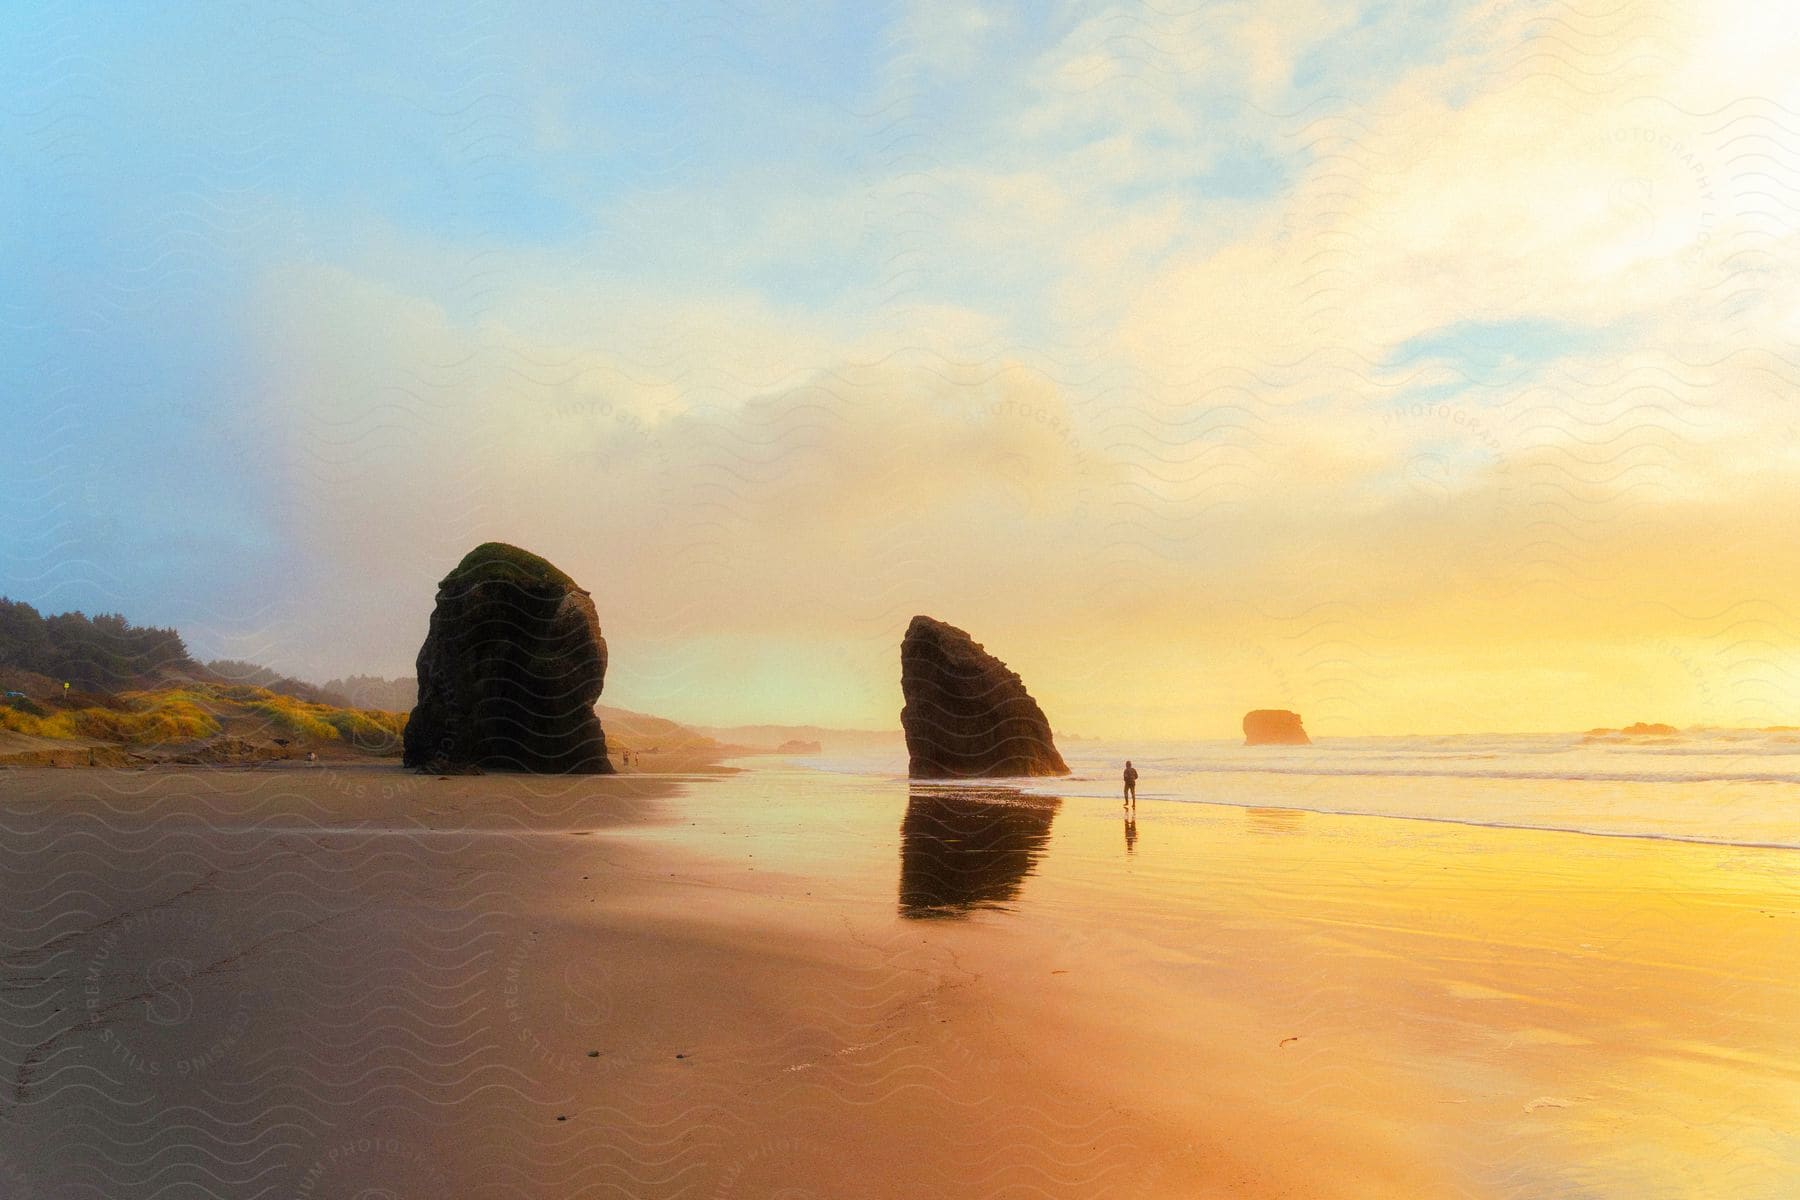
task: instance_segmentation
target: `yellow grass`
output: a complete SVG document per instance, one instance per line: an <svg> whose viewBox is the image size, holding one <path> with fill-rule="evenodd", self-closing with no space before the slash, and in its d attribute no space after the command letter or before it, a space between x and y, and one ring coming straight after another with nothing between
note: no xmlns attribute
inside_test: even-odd
<svg viewBox="0 0 1800 1200"><path fill-rule="evenodd" d="M256 722L257 732L301 741L342 742L367 751L388 751L397 747L408 714L370 710L347 709L309 702L256 687L237 685L194 684L123 694L124 711L100 707L54 710L40 715L0 704L0 727L33 736L60 739L90 739L142 746L203 740L223 732L226 723Z"/></svg>

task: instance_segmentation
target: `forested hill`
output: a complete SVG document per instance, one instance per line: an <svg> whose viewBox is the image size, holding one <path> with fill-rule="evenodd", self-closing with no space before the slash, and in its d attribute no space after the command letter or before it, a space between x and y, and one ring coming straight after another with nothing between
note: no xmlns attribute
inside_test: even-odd
<svg viewBox="0 0 1800 1200"><path fill-rule="evenodd" d="M77 689L94 692L114 692L153 685L174 676L190 676L200 671L176 629L132 625L120 614L86 615L77 611L43 617L31 604L0 597L0 669L42 676L59 685L66 681Z"/></svg>

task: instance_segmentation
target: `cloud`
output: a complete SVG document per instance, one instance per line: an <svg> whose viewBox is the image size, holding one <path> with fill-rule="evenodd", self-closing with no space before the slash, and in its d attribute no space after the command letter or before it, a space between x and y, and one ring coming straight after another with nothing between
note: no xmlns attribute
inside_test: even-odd
<svg viewBox="0 0 1800 1200"><path fill-rule="evenodd" d="M907 608L989 576L1006 579L1014 595L1057 582L1040 549L1076 523L1115 467L1078 442L1055 383L1018 363L962 363L924 347L898 347L863 361L841 360L822 368L765 360L761 387L707 339L717 312L705 306L677 325L688 340L665 344L658 359L624 357L597 340L569 346L528 338L497 314L463 327L438 307L339 269L293 266L270 279L259 358L269 370L253 420L276 467L269 484L284 493L285 538L308 567L307 624L337 630L321 669L331 673L382 657L421 632L435 581L467 548L486 538L524 541L594 588L605 620L645 638L861 635L870 621L905 624Z"/></svg>
<svg viewBox="0 0 1800 1200"><path fill-rule="evenodd" d="M1778 355L1696 364L1669 346L1769 345L1792 296L1781 252L1728 310L1696 308L1742 240L1744 216L1715 137L1678 109L1572 86L1584 67L1627 72L1638 89L1703 77L1675 57L1624 58L1625 34L1581 39L1576 58L1546 72L1518 20L1476 15L1451 33L1455 60L1408 71L1364 105L1302 114L1284 127L1289 186L1264 202L1210 201L1170 182L1184 147L1207 161L1220 144L1175 71L1225 53L1276 90L1303 52L1241 13L1207 41L1193 28L1126 37L1117 15L1077 24L990 116L1040 142L930 172L942 219L900 253L908 305L776 306L750 290L656 284L670 260L640 260L646 284L514 255L474 316L409 295L393 262L376 275L298 267L269 286L291 456L296 540L327 568L394 580L385 610L421 616L427 581L482 537L525 539L604 591L607 620L685 664L654 682L664 698L701 695L707 659L691 648L809 638L884 673L894 629L923 609L1050 649L1031 660L1047 694L1085 728L1107 729L1120 657L1192 664L1194 679L1133 719L1185 728L1184 705L1236 709L1235 698L1281 679L1280 697L1355 728L1421 727L1444 692L1409 675L1490 671L1475 647L1517 639L1571 664L1504 700L1467 709L1469 721L1531 726L1613 635L1672 642L1695 634L1695 614L1768 590L1770 543L1753 537L1721 554L1707 531L1746 525L1795 484L1794 436L1769 436L1791 368ZM719 281L823 247L842 261L849 226L880 241L885 217L846 189L760 194L725 243ZM664 255L701 222L678 196L638 228ZM341 532L326 514L375 506L405 500L379 527ZM1029 337L1088 330L1075 356ZM1717 572L1698 587L1679 564L1706 554ZM1315 40L1349 19L1341 13L1306 27ZM372 629L359 655L399 635ZM1071 88L1084 62L1096 86Z"/></svg>
<svg viewBox="0 0 1800 1200"><path fill-rule="evenodd" d="M230 237L180 244L229 311L172 373L230 465L254 463L269 500L252 532L274 545L258 642L282 668L316 674L403 669L421 636L434 582L473 543L495 537L530 544L593 586L622 664L608 695L682 714L891 722L894 638L916 610L964 623L1024 670L1060 722L1089 731L1227 732L1250 702L1297 706L1325 730L1492 726L1761 713L1773 696L1731 629L1751 619L1757 647L1793 639L1780 602L1800 580L1767 515L1789 506L1800 463L1791 399L1800 367L1792 16L1775 7L1646 3L1595 14L1553 4L1421 5L1404 14L1350 4L1066 7L1032 22L1005 6L910 5L880 31L854 22L738 42L703 23L645 41L576 25L556 46L511 29L501 58L437 74L359 51L373 86L296 66L331 106L303 111L280 145L311 145L332 111L361 111L354 156L318 164L325 187L198 169L164 200L178 214L229 199ZM183 312L155 237L96 249L107 282L150 280L134 304ZM286 113L274 83L234 155ZM77 343L55 387L100 389ZM1633 714L1627 680L1671 707ZM1674 711L1703 658L1710 684ZM755 688L725 686L742 663L757 663Z"/></svg>

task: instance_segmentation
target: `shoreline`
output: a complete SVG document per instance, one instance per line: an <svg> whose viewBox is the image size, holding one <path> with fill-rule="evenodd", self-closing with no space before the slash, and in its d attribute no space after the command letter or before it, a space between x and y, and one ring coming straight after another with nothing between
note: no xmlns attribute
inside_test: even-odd
<svg viewBox="0 0 1800 1200"><path fill-rule="evenodd" d="M1573 836L1670 842L1726 848L1793 851L1800 850L1800 843L1737 841L1700 835L1593 829L1573 826L1478 820L1473 818L1349 810L1268 802L1192 799L1146 795L1143 801L1175 805L1203 805L1243 810L1272 809L1329 816L1430 823L1481 829L1560 834ZM1082 797L1104 801L1101 797Z"/></svg>
<svg viewBox="0 0 1800 1200"><path fill-rule="evenodd" d="M1642 840L1747 849L1800 851L1800 842L1739 840L1720 836L1643 830L1594 828L1574 825L1483 819L1475 817L1325 807L1265 798L1253 800L1211 799L1145 791L1139 795L1140 804L1219 807L1240 810L1270 809L1320 815L1451 825L1471 828L1564 834L1582 837ZM1056 778L1032 777L956 780L909 780L906 776L842 773L848 778L877 779L922 789L954 790L976 788L1013 791L1022 798L1078 799L1102 803L1119 798L1095 793L1056 790ZM1680 786L1692 780L1659 779L1630 781ZM1366 775L1336 775L1324 773L1317 778L1371 778ZM1587 778L1572 780L1550 777L1545 782L1596 782ZM1766 782L1732 777L1729 782ZM1092 776L1069 782L1094 782ZM1230 775L1235 772L1219 771L1206 774ZM1483 781L1490 777L1458 777Z"/></svg>

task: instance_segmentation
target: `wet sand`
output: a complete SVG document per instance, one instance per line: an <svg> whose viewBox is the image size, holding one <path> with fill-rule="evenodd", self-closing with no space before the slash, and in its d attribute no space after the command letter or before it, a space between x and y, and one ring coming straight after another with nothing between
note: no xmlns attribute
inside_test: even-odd
<svg viewBox="0 0 1800 1200"><path fill-rule="evenodd" d="M8 1196L454 1196L1787 1197L1800 1170L1800 878L1793 852L1152 802L1128 828L1114 801L1033 801L825 775L755 759L733 777L429 778L383 769L0 772L0 1192Z"/></svg>

